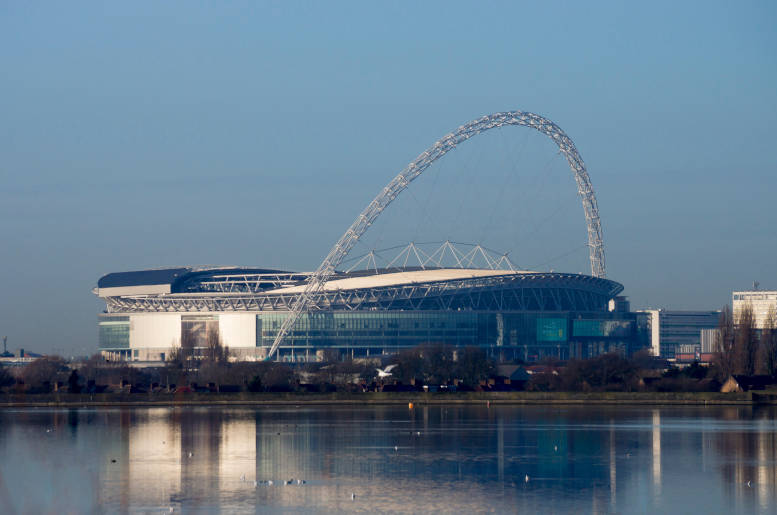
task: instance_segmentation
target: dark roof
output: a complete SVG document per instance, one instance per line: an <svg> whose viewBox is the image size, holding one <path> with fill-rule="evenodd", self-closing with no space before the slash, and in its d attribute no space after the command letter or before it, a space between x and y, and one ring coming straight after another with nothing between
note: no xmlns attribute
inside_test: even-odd
<svg viewBox="0 0 777 515"><path fill-rule="evenodd" d="M206 279L220 276L233 275L239 276L243 275L266 274L293 274L290 272L272 269L254 268L238 268L234 267L230 268L217 268L197 270L183 275L170 285L172 293L179 293L187 291L190 286L197 290L200 283Z"/></svg>
<svg viewBox="0 0 777 515"><path fill-rule="evenodd" d="M192 268L171 268L165 269L123 272L111 273L106 275L99 279L98 284L98 288L124 287L146 285L171 284L180 277L190 272Z"/></svg>
<svg viewBox="0 0 777 515"><path fill-rule="evenodd" d="M226 275L290 273L285 271L271 269L255 268L225 267L204 268L183 267L176 268L121 272L107 274L98 280L98 288L107 288L167 284L174 285L185 280L195 280L216 276Z"/></svg>
<svg viewBox="0 0 777 515"><path fill-rule="evenodd" d="M519 365L497 365L497 374L500 376L505 377L513 381L527 381L530 379L530 375L529 375L524 367Z"/></svg>

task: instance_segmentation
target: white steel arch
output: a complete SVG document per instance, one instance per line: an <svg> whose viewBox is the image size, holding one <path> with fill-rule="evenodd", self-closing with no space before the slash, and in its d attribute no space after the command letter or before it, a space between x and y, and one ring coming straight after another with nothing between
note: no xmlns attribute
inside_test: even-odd
<svg viewBox="0 0 777 515"><path fill-rule="evenodd" d="M605 278L605 261L601 226L595 194L583 161L571 139L553 122L537 114L520 111L508 111L484 116L461 126L455 131L446 135L422 153L395 177L369 204L332 248L318 268L310 277L303 293L299 295L289 315L282 325L266 358L271 358L302 312L306 311L310 305L312 297L321 290L324 284L361 237L388 206L408 185L438 159L469 138L488 130L509 125L530 127L550 137L557 145L566 158L573 173L582 202L587 224L589 253L592 275L599 278Z"/></svg>

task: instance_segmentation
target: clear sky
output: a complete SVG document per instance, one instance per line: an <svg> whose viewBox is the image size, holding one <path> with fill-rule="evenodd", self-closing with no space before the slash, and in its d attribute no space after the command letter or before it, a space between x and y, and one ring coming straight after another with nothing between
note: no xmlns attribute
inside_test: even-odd
<svg viewBox="0 0 777 515"><path fill-rule="evenodd" d="M634 308L715 309L730 301L730 292L760 280L762 287L777 288L777 151L777 2L288 2L183 2L1 2L0 12L0 336L8 335L10 348L83 355L96 350L96 314L105 307L90 291L107 272L186 264L260 265L305 270L314 269L333 243L382 186L427 146L460 124L487 113L517 109L533 111L552 119L571 135L586 163L599 200L607 252L608 276L624 284ZM470 195L464 205L473 219L485 214L495 201ZM531 138L527 146L552 158L554 152ZM513 250L514 241L490 236L500 250ZM524 128L503 135L522 142ZM583 215L578 202L569 211L580 221Z"/></svg>

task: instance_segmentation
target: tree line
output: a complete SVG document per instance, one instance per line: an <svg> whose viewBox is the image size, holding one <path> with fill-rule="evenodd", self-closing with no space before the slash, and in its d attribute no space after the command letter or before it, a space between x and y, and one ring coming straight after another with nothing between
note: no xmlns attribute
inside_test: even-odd
<svg viewBox="0 0 777 515"><path fill-rule="evenodd" d="M644 349L628 359L614 352L583 360L570 360L562 366L549 362L543 371L532 375L526 386L526 390L540 392L684 392L719 391L724 380L716 368L703 366L698 363L682 368L671 366L665 367Z"/></svg>
<svg viewBox="0 0 777 515"><path fill-rule="evenodd" d="M326 350L323 362L292 365L275 362L231 361L229 348L224 345L216 331L206 334L205 347L196 347L194 336L183 334L181 346L169 350L164 367L138 369L125 362L107 362L99 353L82 362L69 363L57 356L40 358L13 373L0 365L0 390L39 393L63 390L75 393L99 393L102 386L111 385L138 392L165 389L193 388L214 391L287 392L296 391L356 391L385 389L390 386L453 385L462 390L488 389L498 376L496 363L479 347L456 348L440 344L425 344L385 358L343 360L335 349ZM534 391L714 391L731 375L765 375L777 377L777 316L771 311L762 329L757 330L752 307L746 306L735 317L727 305L721 313L717 335L715 358L709 367L695 364L685 368L663 367L645 349L628 358L615 354L606 354L592 359L561 362L546 361L518 388ZM377 378L376 368L393 365L391 377Z"/></svg>
<svg viewBox="0 0 777 515"><path fill-rule="evenodd" d="M99 393L100 387L122 385L131 391L146 392L150 390L189 389L216 391L283 392L302 391L363 391L369 389L380 389L387 384L447 384L455 381L475 386L495 373L495 363L487 357L484 350L474 347L459 349L442 345L423 345L386 358L366 358L341 361L339 353L330 349L325 355L326 361L293 365L279 362L255 362L230 360L230 352L215 335L209 334L204 348L196 348L188 342L168 353L164 366L139 369L126 362L106 361L99 353L82 362L69 363L57 356L49 356L37 359L19 370L14 378L5 368L0 367L0 388L31 393L48 393L56 390L77 393ZM389 364L394 364L392 375L382 380L377 378L377 369Z"/></svg>

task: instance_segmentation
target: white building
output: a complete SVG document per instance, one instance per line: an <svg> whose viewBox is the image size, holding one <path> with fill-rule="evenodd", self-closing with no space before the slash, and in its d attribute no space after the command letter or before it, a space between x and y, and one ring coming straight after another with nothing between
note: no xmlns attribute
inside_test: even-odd
<svg viewBox="0 0 777 515"><path fill-rule="evenodd" d="M644 310L640 312L647 314L647 323L651 352L655 356L673 359L679 354L686 353L692 348L696 351L701 351L701 332L705 329L715 329L718 324L720 311L670 311L661 309L659 310Z"/></svg>
<svg viewBox="0 0 777 515"><path fill-rule="evenodd" d="M735 291L732 295L732 307L735 321L739 319L739 315L744 306L748 304L752 307L756 328L763 329L765 322L769 316L770 311L777 312L777 290L766 291L764 290L752 290L750 291Z"/></svg>

